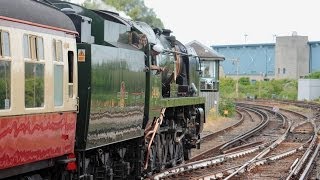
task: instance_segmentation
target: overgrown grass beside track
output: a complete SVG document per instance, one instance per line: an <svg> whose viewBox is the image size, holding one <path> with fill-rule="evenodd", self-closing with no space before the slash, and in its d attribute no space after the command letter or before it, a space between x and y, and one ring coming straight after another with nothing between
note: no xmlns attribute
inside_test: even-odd
<svg viewBox="0 0 320 180"><path fill-rule="evenodd" d="M236 80L229 78L220 78L220 97L222 98L252 98L275 99L296 100L297 96L298 85L297 80L293 80L283 79L279 80L261 81L250 81L248 77L241 77L238 82L239 85L238 90L238 97L236 93Z"/></svg>

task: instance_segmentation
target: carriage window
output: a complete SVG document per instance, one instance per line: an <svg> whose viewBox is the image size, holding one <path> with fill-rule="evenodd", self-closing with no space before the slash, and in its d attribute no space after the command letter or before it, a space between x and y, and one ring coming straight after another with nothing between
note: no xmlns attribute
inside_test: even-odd
<svg viewBox="0 0 320 180"><path fill-rule="evenodd" d="M33 35L24 35L23 38L24 56L26 58L28 58L34 60L44 60L44 48L43 39L44 38Z"/></svg>
<svg viewBox="0 0 320 180"><path fill-rule="evenodd" d="M7 32L2 32L2 42L3 56L10 56L10 46L9 37L9 33Z"/></svg>
<svg viewBox="0 0 320 180"><path fill-rule="evenodd" d="M33 60L37 59L36 54L37 56L36 51L36 36L31 36L29 37L30 41L30 45L31 55L31 59L33 59Z"/></svg>
<svg viewBox="0 0 320 180"><path fill-rule="evenodd" d="M57 106L62 106L63 104L63 87L64 81L63 77L64 69L63 59L62 46L62 41L58 40L53 40L53 44L52 48L53 52L54 72L54 105Z"/></svg>
<svg viewBox="0 0 320 180"><path fill-rule="evenodd" d="M9 109L10 107L10 89L11 83L10 79L11 69L10 65L11 65L10 61L0 60L0 109Z"/></svg>
<svg viewBox="0 0 320 180"><path fill-rule="evenodd" d="M74 73L73 75L74 71L73 63L74 61L74 55L73 51L68 51L68 68L69 68L68 70L69 74L68 72L69 77L68 75L69 79L68 83L69 91L69 98L72 98L73 96L73 79Z"/></svg>
<svg viewBox="0 0 320 180"><path fill-rule="evenodd" d="M10 46L9 33L0 30L0 78L0 110L3 109L9 109L11 104L10 103L11 94L10 90L11 86L11 64L10 59L7 57L10 56Z"/></svg>
<svg viewBox="0 0 320 180"><path fill-rule="evenodd" d="M44 49L43 38L39 37L36 38L37 51L36 49L38 59L42 59L43 61L44 57Z"/></svg>
<svg viewBox="0 0 320 180"><path fill-rule="evenodd" d="M54 105L57 106L62 106L63 104L63 65L59 65L55 64L54 67Z"/></svg>
<svg viewBox="0 0 320 180"><path fill-rule="evenodd" d="M40 107L44 107L44 71L45 67L44 60L44 47L43 38L33 35L29 35L25 34L23 37L23 43L25 62L25 107L28 108Z"/></svg>
<svg viewBox="0 0 320 180"><path fill-rule="evenodd" d="M30 58L30 46L29 39L28 35L24 35L23 40L24 53L24 57L26 58Z"/></svg>
<svg viewBox="0 0 320 180"><path fill-rule="evenodd" d="M62 41L58 40L54 40L53 43L53 53L54 61L61 62L63 61L62 50Z"/></svg>
<svg viewBox="0 0 320 180"><path fill-rule="evenodd" d="M43 107L44 105L44 64L39 63L35 62L25 62L25 107L28 108L39 107Z"/></svg>

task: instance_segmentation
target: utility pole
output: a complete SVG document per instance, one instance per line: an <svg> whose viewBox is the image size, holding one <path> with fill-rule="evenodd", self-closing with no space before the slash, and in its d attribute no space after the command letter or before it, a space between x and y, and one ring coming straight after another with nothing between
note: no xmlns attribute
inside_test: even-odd
<svg viewBox="0 0 320 180"><path fill-rule="evenodd" d="M238 89L239 84L238 86L239 80L239 67L240 59L239 58L235 58L233 59L229 59L232 61L233 65L236 65L236 97L238 98L239 97L238 92L239 87Z"/></svg>
<svg viewBox="0 0 320 180"><path fill-rule="evenodd" d="M273 40L275 43L277 35L275 34L271 35L273 36Z"/></svg>

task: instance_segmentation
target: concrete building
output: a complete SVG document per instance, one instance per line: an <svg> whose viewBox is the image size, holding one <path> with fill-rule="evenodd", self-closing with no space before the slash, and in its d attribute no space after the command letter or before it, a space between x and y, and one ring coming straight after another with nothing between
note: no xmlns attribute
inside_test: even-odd
<svg viewBox="0 0 320 180"><path fill-rule="evenodd" d="M276 70L275 77L277 79L297 79L306 75L309 74L309 54L310 52L308 42L308 36L300 36L294 35L292 36L284 36L276 38L275 53L275 72Z"/></svg>
<svg viewBox="0 0 320 180"><path fill-rule="evenodd" d="M299 36L295 34L291 36L276 37L276 43L249 44L229 45L216 45L211 47L223 56L224 54L226 60L222 63L223 71L225 76L234 77L243 77L243 76L258 80L265 79L282 78L297 79L311 72L320 71L320 41L315 41L309 42L307 36Z"/></svg>

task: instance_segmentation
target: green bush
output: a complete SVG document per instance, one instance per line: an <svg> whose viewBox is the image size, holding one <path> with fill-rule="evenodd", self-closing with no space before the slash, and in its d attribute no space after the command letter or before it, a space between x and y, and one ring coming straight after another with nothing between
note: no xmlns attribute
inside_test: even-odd
<svg viewBox="0 0 320 180"><path fill-rule="evenodd" d="M246 86L250 85L250 81L249 77L243 77L239 78L239 84L242 85Z"/></svg>
<svg viewBox="0 0 320 180"><path fill-rule="evenodd" d="M314 72L305 77L305 79L320 79L320 71L316 72Z"/></svg>
<svg viewBox="0 0 320 180"><path fill-rule="evenodd" d="M235 107L234 100L227 98L220 98L219 105L219 114L223 116L230 117L234 115L235 111Z"/></svg>

